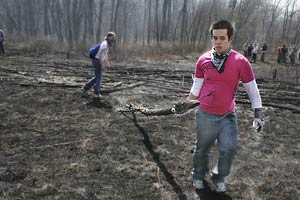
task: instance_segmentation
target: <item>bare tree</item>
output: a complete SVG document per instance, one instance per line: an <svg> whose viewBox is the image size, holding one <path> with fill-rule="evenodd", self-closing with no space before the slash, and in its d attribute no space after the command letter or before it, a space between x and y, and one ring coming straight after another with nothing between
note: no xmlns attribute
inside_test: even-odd
<svg viewBox="0 0 300 200"><path fill-rule="evenodd" d="M100 0L99 4L98 13L97 20L98 18L97 29L96 35L97 41L100 41L101 29L103 17L103 13L105 1L104 0Z"/></svg>
<svg viewBox="0 0 300 200"><path fill-rule="evenodd" d="M210 41L209 27L212 22L217 19L227 19L233 22L235 26L235 37L234 44L238 47L242 40L265 40L269 43L276 43L279 41L285 41L290 44L299 42L299 8L298 0L287 0L286 4L282 5L282 0L213 0L209 1L205 0L129 0L17 0L0 0L0 26L9 35L12 33L17 35L36 36L43 36L52 37L62 44L66 43L69 49L76 47L82 47L81 45L96 39L99 41L102 34L107 31L114 31L117 33L118 43L125 44L133 42L137 45L142 44L143 46L147 45L158 44L162 41L174 44L184 44L189 45L184 49L207 48Z"/></svg>
<svg viewBox="0 0 300 200"><path fill-rule="evenodd" d="M123 35L122 33L123 39L123 43L125 43L125 45L128 41L128 4L125 2L123 6L123 24L122 22L123 28Z"/></svg>
<svg viewBox="0 0 300 200"><path fill-rule="evenodd" d="M152 19L151 21L152 13L152 0L148 0L148 31L147 44L150 45L151 39L151 23Z"/></svg>
<svg viewBox="0 0 300 200"><path fill-rule="evenodd" d="M187 5L187 0L184 0L183 5L181 12L182 21L181 22L181 26L180 41L182 43L184 43L185 38L186 34L187 24L188 20Z"/></svg>
<svg viewBox="0 0 300 200"><path fill-rule="evenodd" d="M266 34L265 39L267 42L270 42L271 38L272 29L275 21L278 17L280 14L280 12L278 10L279 5L281 1L282 0L274 0L273 4L269 7L271 7L271 19L268 27L267 30Z"/></svg>
<svg viewBox="0 0 300 200"><path fill-rule="evenodd" d="M190 38L190 43L192 44L192 48L194 48L196 43L196 40L200 30L201 24L201 23L203 16L205 7L205 3L203 3L198 5L198 10L197 8L196 13L194 17L191 25Z"/></svg>
<svg viewBox="0 0 300 200"><path fill-rule="evenodd" d="M64 26L66 30L66 38L69 45L69 49L72 49L73 45L73 35L72 31L71 14L71 0L64 0L63 3L63 10L65 14L65 22Z"/></svg>
<svg viewBox="0 0 300 200"><path fill-rule="evenodd" d="M56 12L55 13L55 23L53 23L55 27L58 40L61 43L63 43L64 39L63 28L63 14L61 4L59 0L56 0L54 4L53 9L55 8Z"/></svg>
<svg viewBox="0 0 300 200"><path fill-rule="evenodd" d="M49 14L48 11L50 6L50 2L46 0L44 0L43 3L43 20L44 18L43 24L44 35L48 35L51 34L51 27L49 18Z"/></svg>
<svg viewBox="0 0 300 200"><path fill-rule="evenodd" d="M159 2L160 1L156 0L155 7L155 31L156 35L155 33L156 39L156 43L158 44L160 39L159 36L159 12L158 14L159 8Z"/></svg>

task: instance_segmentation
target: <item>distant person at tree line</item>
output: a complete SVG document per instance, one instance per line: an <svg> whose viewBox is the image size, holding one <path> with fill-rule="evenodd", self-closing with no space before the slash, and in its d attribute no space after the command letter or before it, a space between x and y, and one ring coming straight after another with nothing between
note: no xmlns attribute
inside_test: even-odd
<svg viewBox="0 0 300 200"><path fill-rule="evenodd" d="M285 44L283 44L281 50L281 63L283 64L287 64L287 59L288 49Z"/></svg>
<svg viewBox="0 0 300 200"><path fill-rule="evenodd" d="M281 46L280 44L277 48L277 63L281 63Z"/></svg>
<svg viewBox="0 0 300 200"><path fill-rule="evenodd" d="M200 104L196 117L196 125L197 139L194 151L192 178L193 186L198 190L204 189L203 179L208 175L209 169L210 150L216 140L219 158L217 166L213 169L210 177L214 183L216 192L226 192L225 178L229 175L234 158L237 152L238 132L237 121L237 117L235 109L235 96L240 80L241 80L250 100L254 114L253 126L255 126L256 131L260 131L264 125L264 121L262 103L252 67L248 59L230 47L232 42L234 29L231 23L225 20L219 20L211 25L210 31L212 39L212 50L203 54L198 60L195 67L195 75L188 99L193 100L199 100Z"/></svg>
<svg viewBox="0 0 300 200"><path fill-rule="evenodd" d="M292 47L291 46L289 55L290 59L290 63L291 65L295 65L295 62L297 50L295 47Z"/></svg>
<svg viewBox="0 0 300 200"><path fill-rule="evenodd" d="M266 42L264 42L261 50L261 62L265 62L265 57L267 49L267 45Z"/></svg>
<svg viewBox="0 0 300 200"><path fill-rule="evenodd" d="M248 47L249 43L250 42L246 41L243 46L244 57L245 56L246 58L248 55Z"/></svg>
<svg viewBox="0 0 300 200"><path fill-rule="evenodd" d="M0 31L0 54L4 54L5 53L4 50L3 43L5 39L4 38L4 33L1 29Z"/></svg>
<svg viewBox="0 0 300 200"><path fill-rule="evenodd" d="M259 44L258 42L250 43L247 41L243 44L243 48L244 56L248 58L249 61L256 63L259 51ZM265 57L267 49L267 46L265 42L264 42L261 50L262 50L261 58L261 62L265 62Z"/></svg>
<svg viewBox="0 0 300 200"><path fill-rule="evenodd" d="M102 97L100 93L100 87L103 77L103 72L108 69L110 65L108 55L109 50L112 46L115 41L116 34L113 32L108 32L106 36L104 41L101 43L98 51L95 56L92 60L92 64L94 69L94 77L89 80L83 87L82 90L85 96L87 94L88 90L90 90L94 85L94 98L98 98Z"/></svg>
<svg viewBox="0 0 300 200"><path fill-rule="evenodd" d="M252 58L254 63L256 63L257 59L257 55L258 53L259 47L258 43L255 43L253 47L252 54Z"/></svg>
<svg viewBox="0 0 300 200"><path fill-rule="evenodd" d="M285 44L281 45L279 45L277 49L277 56L278 54L277 62L281 64L287 64L287 56L289 56L291 65L295 65L296 63L297 52L297 48L295 46L291 46L290 49L287 48ZM299 48L299 53L298 57L300 62L300 50Z"/></svg>

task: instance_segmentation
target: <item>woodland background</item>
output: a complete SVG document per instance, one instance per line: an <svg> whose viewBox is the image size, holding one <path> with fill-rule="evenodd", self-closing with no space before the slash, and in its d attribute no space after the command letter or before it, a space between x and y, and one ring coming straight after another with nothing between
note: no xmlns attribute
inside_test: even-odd
<svg viewBox="0 0 300 200"><path fill-rule="evenodd" d="M241 49L244 42L266 42L275 54L277 45L284 44L289 46L300 44L300 6L298 0L50 0L0 0L0 29L4 30L8 40L18 42L36 40L46 40L63 50L85 49L97 41L101 41L109 30L117 33L117 44L116 49L134 52L158 45L162 51L174 53L187 53L210 48L210 42L209 27L212 22L222 18L232 21L235 27L235 39L233 44L236 49Z"/></svg>

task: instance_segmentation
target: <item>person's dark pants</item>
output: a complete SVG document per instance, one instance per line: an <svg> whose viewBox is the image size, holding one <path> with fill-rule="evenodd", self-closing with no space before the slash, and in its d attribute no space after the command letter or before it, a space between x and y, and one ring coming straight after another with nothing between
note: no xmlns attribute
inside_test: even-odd
<svg viewBox="0 0 300 200"><path fill-rule="evenodd" d="M4 54L5 53L4 50L3 46L3 42L0 42L0 54Z"/></svg>
<svg viewBox="0 0 300 200"><path fill-rule="evenodd" d="M277 63L281 63L281 55L279 54L277 58Z"/></svg>
<svg viewBox="0 0 300 200"><path fill-rule="evenodd" d="M295 56L290 56L290 64L294 65L295 63Z"/></svg>
<svg viewBox="0 0 300 200"><path fill-rule="evenodd" d="M265 62L265 52L263 51L261 55L261 62Z"/></svg>
<svg viewBox="0 0 300 200"><path fill-rule="evenodd" d="M281 57L281 63L283 64L287 64L287 59L285 54L282 54Z"/></svg>
<svg viewBox="0 0 300 200"><path fill-rule="evenodd" d="M257 54L255 53L253 53L253 62L256 63L257 58Z"/></svg>

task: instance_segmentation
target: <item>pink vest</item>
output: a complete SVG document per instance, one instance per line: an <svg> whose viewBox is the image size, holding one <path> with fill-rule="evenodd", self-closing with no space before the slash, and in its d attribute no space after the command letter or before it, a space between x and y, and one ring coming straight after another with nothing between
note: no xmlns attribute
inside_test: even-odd
<svg viewBox="0 0 300 200"><path fill-rule="evenodd" d="M200 108L205 111L212 114L222 115L233 110L235 106L235 99L234 99L240 79L244 83L254 80L254 74L251 65L247 59L243 55L233 50L232 51L225 64L225 70L221 73L218 72L211 62L211 52L208 52L202 55L198 60L196 64L195 75L198 78L204 78L204 82L200 91L198 99L200 102Z"/></svg>

